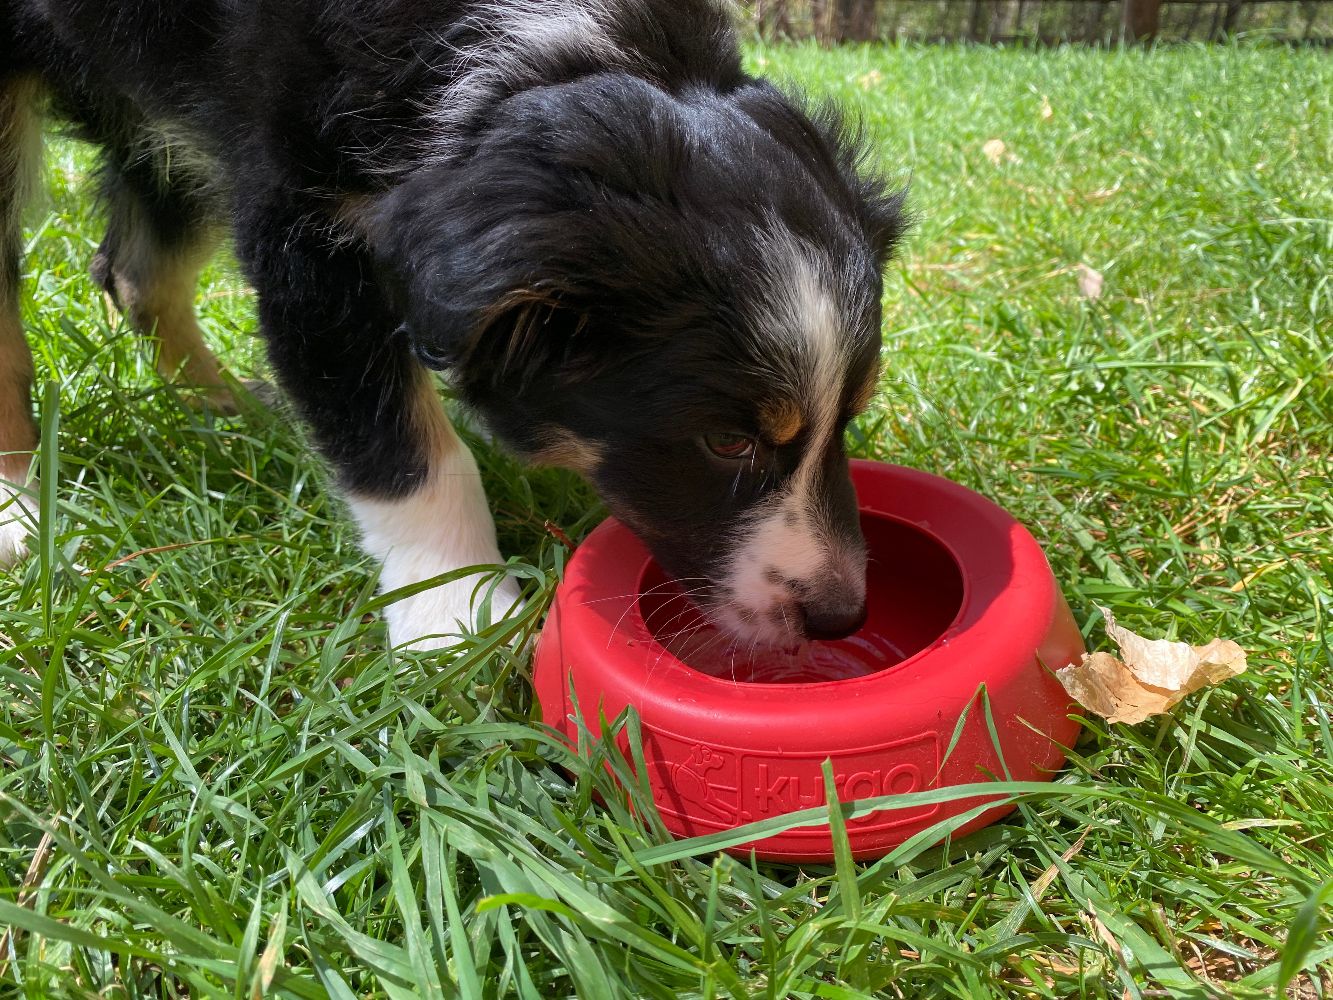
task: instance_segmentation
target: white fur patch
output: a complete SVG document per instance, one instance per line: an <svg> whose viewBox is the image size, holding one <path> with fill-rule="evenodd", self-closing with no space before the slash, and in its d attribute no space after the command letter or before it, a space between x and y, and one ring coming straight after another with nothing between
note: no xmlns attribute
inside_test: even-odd
<svg viewBox="0 0 1333 1000"><path fill-rule="evenodd" d="M451 70L451 82L439 91L430 113L437 126L435 148L427 154L447 159L453 155L453 145L475 119L489 110L498 98L541 83L553 68L574 60L605 70L624 70L652 80L657 74L649 58L628 35L635 31L664 31L663 27L650 25L655 9L643 0L491 0L478 6L467 24L480 40L454 49L455 63ZM737 9L732 0L714 0L705 7L718 16L720 25L731 25L737 20Z"/></svg>
<svg viewBox="0 0 1333 1000"><path fill-rule="evenodd" d="M29 493L36 490L36 481L28 479L29 457L24 455L0 457L0 568L8 568L29 555L27 539L37 531L37 502ZM26 485L28 493L19 488Z"/></svg>
<svg viewBox="0 0 1333 1000"><path fill-rule="evenodd" d="M12 234L16 234L20 224L20 216L28 199L36 190L42 151L40 120L41 89L34 78L23 78L10 81L0 88L0 253ZM0 300L5 296L6 290L0 287Z"/></svg>
<svg viewBox="0 0 1333 1000"><path fill-rule="evenodd" d="M724 582L736 610L723 612L729 628L744 637L776 642L800 628L801 616L796 595L786 581L808 588L837 586L850 606L865 600L864 557L831 537L820 503L820 469L838 427L848 365L848 302L855 292L838 286L833 266L813 247L776 225L759 235L770 267L769 298L762 306L759 335L774 342L757 353L771 366L767 376L785 382L794 399L798 401L808 428L802 459L781 493L765 504L744 529L735 550L733 569Z"/></svg>
<svg viewBox="0 0 1333 1000"><path fill-rule="evenodd" d="M166 119L155 119L144 124L135 137L134 158L143 163L152 164L156 174L164 180L193 191L198 196L203 194L221 202L228 193L224 186L227 172L219 169L218 161L193 138L188 129L177 123Z"/></svg>
<svg viewBox="0 0 1333 1000"><path fill-rule="evenodd" d="M773 348L755 353L772 359L773 369L769 374L785 382L811 427L809 455L819 452L835 432L848 365L848 290L838 288L833 264L817 249L771 219L769 228L755 233L769 268L769 298L760 305L759 336L774 341Z"/></svg>
<svg viewBox="0 0 1333 1000"><path fill-rule="evenodd" d="M494 525L475 460L469 451L447 425L426 481L411 496L390 501L350 497L348 502L363 533L363 545L366 551L382 560L381 590L390 591L468 566L503 562L497 546ZM479 607L492 583L483 575L473 575L429 589L396 602L385 611L392 643L418 649L438 648L451 643L445 636L486 624L478 621ZM519 587L507 577L497 584L491 597L491 620L500 620L519 603Z"/></svg>
<svg viewBox="0 0 1333 1000"><path fill-rule="evenodd" d="M809 588L835 588L849 608L863 605L866 594L864 554L830 538L804 496L788 491L752 521L734 555L733 569L724 582L734 608L720 610L724 626L739 637L764 642L783 642L799 631L803 622L799 599L788 581Z"/></svg>
<svg viewBox="0 0 1333 1000"><path fill-rule="evenodd" d="M27 539L36 529L36 501L20 488L36 486L29 478L30 450L37 445L30 404L32 361L19 319L17 291L0 278L0 568L11 565L28 555ZM11 80L0 89L0 255L17 247L22 211L38 180L41 154L40 88L34 79ZM0 260L0 275L7 273L8 261Z"/></svg>
<svg viewBox="0 0 1333 1000"><path fill-rule="evenodd" d="M29 555L26 540L37 528L36 480L30 478L31 452L37 445L37 431L32 419L30 392L33 372L31 355L17 316L17 304L0 288L0 569L12 565ZM23 487L31 491L25 495Z"/></svg>
<svg viewBox="0 0 1333 1000"><path fill-rule="evenodd" d="M827 554L817 529L794 496L789 494L782 498L771 513L759 517L750 528L744 543L737 551L735 567L727 582L728 589L737 603L771 622L772 610L793 602L794 597L782 580L806 580L817 576L825 565ZM799 611L792 625L799 624ZM783 579L771 579L774 572Z"/></svg>
<svg viewBox="0 0 1333 1000"><path fill-rule="evenodd" d="M457 51L458 63L453 81L440 92L433 112L446 156L450 142L473 118L484 111L496 97L539 82L548 67L573 57L611 68L628 66L632 56L613 38L614 4L569 0L530 0L522 3L500 0L481 5L471 17L471 27L479 33L481 42Z"/></svg>

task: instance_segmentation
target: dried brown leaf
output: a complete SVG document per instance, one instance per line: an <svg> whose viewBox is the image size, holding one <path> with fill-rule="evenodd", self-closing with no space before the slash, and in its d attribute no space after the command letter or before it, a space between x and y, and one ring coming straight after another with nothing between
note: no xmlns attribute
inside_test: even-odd
<svg viewBox="0 0 1333 1000"><path fill-rule="evenodd" d="M1101 273L1085 264L1079 264L1077 268L1077 277L1079 292L1084 298L1095 300L1101 297L1104 285L1104 279Z"/></svg>
<svg viewBox="0 0 1333 1000"><path fill-rule="evenodd" d="M1084 655L1081 663L1057 670L1057 676L1071 697L1087 709L1114 722L1138 723L1153 715L1164 713L1184 698L1206 686L1215 685L1247 670L1246 653L1232 640L1216 639L1200 647L1169 640L1149 640L1116 624L1110 611L1102 608L1108 635L1120 646L1120 658L1102 651Z"/></svg>
<svg viewBox="0 0 1333 1000"><path fill-rule="evenodd" d="M998 138L994 138L987 141L982 147L982 152L992 164L998 165L1005 160L1008 155L1008 151L1007 146L1003 140Z"/></svg>

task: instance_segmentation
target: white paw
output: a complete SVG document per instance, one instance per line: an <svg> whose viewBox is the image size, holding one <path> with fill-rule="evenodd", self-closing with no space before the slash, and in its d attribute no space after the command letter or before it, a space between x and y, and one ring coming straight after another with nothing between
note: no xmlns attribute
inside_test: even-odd
<svg viewBox="0 0 1333 1000"><path fill-rule="evenodd" d="M464 567L503 564L497 545L494 525L474 459L447 424L437 427L436 453L431 460L431 472L415 491L393 501L350 495L347 501L361 529L365 551L381 559L380 585L383 592L391 592ZM406 597L388 606L386 613L392 645L425 650L454 645L458 635L501 620L519 606L519 587L514 579L480 572Z"/></svg>
<svg viewBox="0 0 1333 1000"><path fill-rule="evenodd" d="M27 540L37 530L37 505L35 500L0 477L0 569L12 566L29 555ZM32 481L31 488L35 490L36 482Z"/></svg>
<svg viewBox="0 0 1333 1000"><path fill-rule="evenodd" d="M483 574L450 582L396 602L388 607L386 614L391 642L394 646L420 650L438 649L455 644L462 633L473 633L504 619L522 606L518 584L511 578L496 579Z"/></svg>

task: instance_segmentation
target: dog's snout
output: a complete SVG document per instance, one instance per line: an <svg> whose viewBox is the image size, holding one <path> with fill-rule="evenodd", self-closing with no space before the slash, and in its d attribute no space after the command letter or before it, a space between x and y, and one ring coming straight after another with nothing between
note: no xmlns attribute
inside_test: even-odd
<svg viewBox="0 0 1333 1000"><path fill-rule="evenodd" d="M817 640L835 640L845 638L857 632L866 622L868 610L864 601L858 605L850 606L846 605L823 607L804 605L802 609L804 616L804 630L807 638Z"/></svg>

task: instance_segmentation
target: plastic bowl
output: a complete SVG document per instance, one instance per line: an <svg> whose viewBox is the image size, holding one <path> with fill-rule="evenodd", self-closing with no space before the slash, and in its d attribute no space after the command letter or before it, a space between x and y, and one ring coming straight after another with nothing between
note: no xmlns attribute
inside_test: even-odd
<svg viewBox="0 0 1333 1000"><path fill-rule="evenodd" d="M614 718L629 704L639 714L649 783L663 822L677 837L707 834L826 803L822 763L829 758L839 799L846 801L1009 777L1018 780L1047 780L1060 765L1078 729L1071 702L1052 671L1079 659L1084 643L1040 548L1027 530L991 501L946 479L898 466L854 460L851 468L869 551L867 624L856 635L835 643L812 643L798 651L721 651L723 638L711 635L631 531L612 518L593 531L572 557L536 649L535 684L545 722L576 741L570 687L594 736L599 717ZM854 857L876 858L923 829L986 802L977 797L875 812L846 823ZM834 859L830 828L800 826L731 849L775 861L820 862ZM1013 808L1002 804L969 821L955 836L991 823Z"/></svg>

